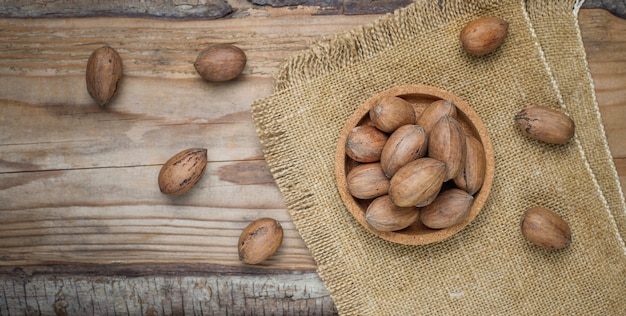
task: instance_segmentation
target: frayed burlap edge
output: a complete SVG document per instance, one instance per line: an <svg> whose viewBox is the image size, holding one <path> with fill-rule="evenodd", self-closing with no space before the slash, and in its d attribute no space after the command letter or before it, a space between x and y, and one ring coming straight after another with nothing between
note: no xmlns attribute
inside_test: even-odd
<svg viewBox="0 0 626 316"><path fill-rule="evenodd" d="M277 92L306 81L317 76L337 71L343 67L367 58L372 58L381 52L391 48L397 43L405 39L401 33L394 30L401 29L411 30L415 33L436 28L452 19L459 18L466 11L488 10L497 6L500 0L472 1L418 1L414 4L387 14L368 25L361 26L346 33L322 39L312 44L308 50L291 57L282 64L276 78L275 88Z"/></svg>

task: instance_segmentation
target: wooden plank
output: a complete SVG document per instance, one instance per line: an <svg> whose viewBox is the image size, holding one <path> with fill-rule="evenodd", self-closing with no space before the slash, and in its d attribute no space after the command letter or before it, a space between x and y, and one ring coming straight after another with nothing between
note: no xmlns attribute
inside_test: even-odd
<svg viewBox="0 0 626 316"><path fill-rule="evenodd" d="M355 0L345 0L343 3L343 14L349 14L354 15L386 13L392 12L398 8L404 7L413 2L413 0L389 0L385 1Z"/></svg>
<svg viewBox="0 0 626 316"><path fill-rule="evenodd" d="M308 47L310 43L322 36L330 36L376 19L375 14L351 18L342 16L311 16L294 23L294 13L285 8L254 11L247 18L212 21L180 21L125 18L57 19L5 19L0 21L3 27L0 36L0 75L11 75L18 78L24 75L58 79L63 75L76 75L74 83L79 84L83 77L87 58L94 49L107 44L117 49L123 61L125 76L138 76L165 79L199 79L193 67L193 62L200 51L208 45L218 43L231 43L243 49L248 57L248 62L241 78L261 77L269 81L282 61L289 56ZM22 98L34 97L44 98L50 103L68 103L88 100L82 85L51 85L65 90L48 90L45 86L49 83L42 79L27 86L14 84L10 86L2 85L2 95L8 93L22 95ZM204 84L205 89L230 89L233 82L217 84ZM311 14L315 12L304 8L299 14ZM44 85L34 93L29 91ZM206 106L211 100L204 99ZM243 102L237 102L233 105L246 104ZM119 101L114 106L121 106Z"/></svg>
<svg viewBox="0 0 626 316"><path fill-rule="evenodd" d="M626 123L626 74L626 32L626 20L620 19L604 10L588 10L582 9L579 15L580 28L589 66L594 82L596 94L609 145L620 180L623 192L626 192Z"/></svg>
<svg viewBox="0 0 626 316"><path fill-rule="evenodd" d="M197 266L185 267L176 267L187 272L183 276L176 270L165 271L157 268L147 275L129 275L122 269L113 269L115 276L97 273L97 267L71 267L67 270L51 270L44 274L30 274L23 270L13 270L10 276L0 279L0 315L118 315L241 315L337 315L336 311L328 292L314 272L298 272L277 270L268 272L263 270L229 271L213 266L200 266L206 270L200 271Z"/></svg>
<svg viewBox="0 0 626 316"><path fill-rule="evenodd" d="M626 2L622 1L608 0L588 0L583 2L582 8L587 9L603 9L621 18L626 18Z"/></svg>
<svg viewBox="0 0 626 316"><path fill-rule="evenodd" d="M70 0L58 1L36 0L18 1L0 0L0 17L19 18L56 18L79 17L108 16L144 16L174 18L195 18L212 19L221 18L232 12L231 6L226 2L221 0L183 1L148 0L111 0L107 1L91 0Z"/></svg>
<svg viewBox="0 0 626 316"><path fill-rule="evenodd" d="M0 82L2 99L0 103L0 172L6 172L135 166L148 166L160 164L178 151L192 147L210 147L209 159L216 161L237 161L260 158L262 153L252 121L249 106L255 99L271 93L271 80L257 77L249 77L230 84L227 89L220 85L208 86L199 79L162 79L150 77L125 76L119 95L110 107L103 109L93 103L86 92L84 78L78 74L57 77L35 76L16 78L11 76L1 77ZM232 100L233 95L238 95L236 104ZM76 92L68 95L67 90ZM206 94L211 100L203 99ZM24 87L30 87L28 93ZM13 133L19 129L22 133ZM65 96L71 100L64 101Z"/></svg>
<svg viewBox="0 0 626 316"><path fill-rule="evenodd" d="M360 0L249 0L253 3L259 5L268 5L273 7L292 6L314 6L319 7L318 14L335 14L356 15L379 14L389 13L395 10L406 6L413 2L413 0L388 0L382 1Z"/></svg>
<svg viewBox="0 0 626 316"><path fill-rule="evenodd" d="M0 216L8 225L3 227L2 244L6 246L0 265L23 265L71 262L76 263L115 263L170 262L174 253L177 262L203 262L239 265L235 247L239 233L249 221L262 216L274 217L285 223L286 235L284 247L268 264L296 269L314 269L313 261L290 221L281 196L261 159L262 155L249 111L252 101L271 92L271 74L285 56L306 47L308 39L338 31L331 17L317 17L301 26L291 27L291 36L284 37L284 27L294 23L294 17L270 19L211 22L186 22L150 21L150 28L141 19L117 19L113 25L108 19L72 20L68 24L53 20L5 20L5 45L1 48L0 84L0 181L5 202L1 205ZM95 106L84 89L84 64L91 50L105 42L116 43L124 62L126 75L115 102L105 109ZM204 178L190 194L175 200L159 194L156 178L161 164L174 153L188 147L209 147L209 165ZM198 78L191 64L198 50L210 42L234 42L246 50L250 61L241 80L222 84L209 84ZM343 24L348 29L363 20L354 18ZM47 46L33 54L32 47L43 43ZM158 227L158 233L150 231L149 227ZM11 200L11 196L29 197Z"/></svg>
<svg viewBox="0 0 626 316"><path fill-rule="evenodd" d="M34 0L18 1L0 0L0 17L22 18L77 17L110 16L140 16L174 18L190 18L215 19L224 17L234 11L246 11L250 9L250 5L243 1L202 0L188 1L144 0L109 1L87 0L56 1ZM407 0L390 0L382 1L358 0L250 0L250 3L257 5L269 5L274 7L289 6L313 6L321 8L317 13L324 14L378 14L390 12L407 5L413 1ZM613 0L585 0L581 8L592 9L604 9L621 18L626 18L626 3Z"/></svg>
<svg viewBox="0 0 626 316"><path fill-rule="evenodd" d="M0 242L3 246L0 266L31 265L61 263L91 264L114 263L206 263L240 266L236 252L238 235L247 223L261 216L271 216L283 222L286 230L285 244L268 265L299 270L313 270L315 264L290 220L285 204L262 159L261 149L249 110L253 101L272 93L272 75L287 56L307 47L311 40L359 25L376 17L343 17L317 16L304 19L285 9L274 9L276 16L213 21L172 21L118 18L74 19L4 20L0 44L0 196L0 220L7 224L0 229ZM84 65L91 51L104 43L114 45L123 59L125 76L116 99L106 109L96 106L85 91ZM156 180L161 165L176 152L189 147L209 147L209 163L204 177L190 193L178 198L166 197L159 192ZM201 48L216 42L232 42L246 50L249 62L241 78L232 82L215 84L203 82L195 72L192 63ZM297 13L311 15L310 11L302 10ZM291 32L285 37L286 26Z"/></svg>

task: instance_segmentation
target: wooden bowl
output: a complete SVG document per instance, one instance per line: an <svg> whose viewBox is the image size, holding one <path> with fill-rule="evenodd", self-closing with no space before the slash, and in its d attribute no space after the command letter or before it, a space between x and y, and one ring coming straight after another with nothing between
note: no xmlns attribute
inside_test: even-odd
<svg viewBox="0 0 626 316"><path fill-rule="evenodd" d="M337 146L335 161L335 171L337 184L340 195L346 207L358 222L369 231L381 238L396 243L410 245L424 245L440 241L453 235L465 228L479 213L486 201L492 187L494 172L494 155L493 148L486 129L479 117L467 103L453 94L435 87L423 85L405 85L392 88L382 92L370 98L356 110L346 123L340 135ZM474 200L469 214L464 221L456 225L442 229L431 229L421 224L419 220L412 225L402 230L391 232L378 231L369 225L365 219L365 211L372 200L363 200L355 198L348 192L346 176L352 168L359 164L346 155L345 146L347 136L354 127L366 123L369 119L369 111L376 103L378 99L385 96L397 96L411 103L418 116L425 107L434 101L441 99L453 101L457 108L457 119L467 134L473 136L482 143L486 156L486 166L484 182L480 190L474 194ZM444 183L444 188L450 185L451 181Z"/></svg>

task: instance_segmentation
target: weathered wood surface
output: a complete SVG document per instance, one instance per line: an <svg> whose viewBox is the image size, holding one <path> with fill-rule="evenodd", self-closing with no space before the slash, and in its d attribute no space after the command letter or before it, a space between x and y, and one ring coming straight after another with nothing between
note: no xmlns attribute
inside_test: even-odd
<svg viewBox="0 0 626 316"><path fill-rule="evenodd" d="M268 265L313 270L315 265L289 218L281 195L266 169L250 112L252 102L271 93L273 81L272 74L287 56L305 48L313 39L355 26L374 16L341 19L339 27L334 17L314 17L294 26L298 19L291 15L226 20L178 22L135 19L112 19L38 20L5 20L0 63L0 195L3 202L0 209L2 255L0 265L45 264L62 262L95 263L189 262L196 263L239 264L235 246L239 233L247 223L261 216L273 217L285 223L285 244ZM85 90L84 67L90 52L105 43L115 46L123 59L125 76L117 97L105 110L94 104ZM174 198L162 195L155 182L162 164L175 153L189 147L207 147L209 163L203 179L186 195ZM249 61L242 77L234 82L211 84L201 80L191 65L196 55L206 44L230 41L245 50Z"/></svg>
<svg viewBox="0 0 626 316"><path fill-rule="evenodd" d="M173 1L161 0L112 0L108 1L92 0L69 0L60 1L38 0L24 0L20 1L0 0L0 17L21 18L80 17L111 16L137 16L194 19L215 19L225 17L237 11L245 12L251 8L251 4L256 5L269 5L274 7L291 6L309 6L318 7L318 14L378 14L391 12L395 9L409 5L413 0L278 0L180 0ZM613 0L586 0L581 7L586 8L604 9L622 18L626 18L626 2Z"/></svg>
<svg viewBox="0 0 626 316"><path fill-rule="evenodd" d="M252 7L268 5L273 7L296 6L309 6L319 14L345 14L349 15L362 14L377 14L386 13L407 5L414 0L385 0L381 1L361 0L224 0L180 0L176 1L156 0L103 1L97 0L82 0L60 1L32 0L20 1L0 0L0 18L49 18L100 17L104 16L121 17L149 17L183 19L217 19L233 15L245 15Z"/></svg>
<svg viewBox="0 0 626 316"><path fill-rule="evenodd" d="M589 66L594 82L597 99L604 124L608 142L620 180L623 192L626 192L626 20L615 17L603 10L583 9L579 15L580 28Z"/></svg>
<svg viewBox="0 0 626 316"><path fill-rule="evenodd" d="M148 315L187 314L296 314L331 314L335 312L324 286L314 272L315 264L289 217L282 198L265 165L249 111L252 101L272 93L272 77L281 61L321 36L331 36L373 20L379 16L319 16L315 8L252 9L240 18L206 21L173 21L120 18L0 20L0 214L0 315L27 314L144 314ZM610 145L623 187L626 177L626 22L601 10L582 10L580 16L582 33ZM116 47L124 62L125 77L119 94L106 109L99 108L89 97L84 86L84 66L92 50L106 43ZM204 178L186 196L171 198L161 195L155 180L161 165L174 153L189 147L209 147L209 162ZM243 266L237 259L236 246L238 235L248 222L265 215L280 220L285 230L285 241L275 257L258 267ZM213 84L201 81L191 64L202 47L217 42L233 43L246 51L249 61L242 77L234 82Z"/></svg>
<svg viewBox="0 0 626 316"><path fill-rule="evenodd" d="M17 1L7 0L0 0L0 17L20 18L81 17L106 16L144 16L174 18L195 18L212 19L224 17L233 11L232 7L224 0L193 0L189 1L181 0L176 1L156 0L110 0L106 1L94 0L66 0L60 1L38 0Z"/></svg>
<svg viewBox="0 0 626 316"><path fill-rule="evenodd" d="M606 0L585 0L581 7L585 9L603 9L608 11L620 18L626 18L626 1Z"/></svg>
<svg viewBox="0 0 626 316"><path fill-rule="evenodd" d="M78 269L71 267L65 271L58 269L34 274L30 271L16 270L8 277L0 278L0 315L270 315L333 315L337 313L328 293L314 272L306 272L274 270L267 272L242 274L242 271L226 271L220 267L219 272L208 266L201 266L207 270L200 271L197 266L191 266L182 271L167 271L153 266L159 272L138 274L136 270L114 269L106 269L118 276L100 273L92 269Z"/></svg>

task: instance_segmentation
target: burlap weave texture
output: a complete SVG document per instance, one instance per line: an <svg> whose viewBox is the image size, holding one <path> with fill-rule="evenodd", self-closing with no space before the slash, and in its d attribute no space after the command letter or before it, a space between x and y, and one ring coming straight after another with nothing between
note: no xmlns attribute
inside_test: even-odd
<svg viewBox="0 0 626 316"><path fill-rule="evenodd" d="M286 61L278 78L274 94L253 104L253 114L267 162L284 197L293 220L318 265L318 269L341 315L418 315L422 314L463 315L611 315L626 314L626 258L619 228L624 226L624 202L608 153L577 29L573 1L458 1L419 1L372 24L315 44L309 50ZM490 133L496 157L496 174L491 194L484 209L467 228L447 240L426 246L403 246L379 239L360 226L344 207L336 187L333 169L336 141L346 120L358 106L371 96L394 86L419 83L440 87L464 99L479 115ZM515 126L512 116L530 103L558 109L570 115L583 130L578 130L575 139L562 146L544 144L524 137ZM546 251L530 244L519 234L519 219L525 208L537 205L545 206L557 212L571 224L573 243L564 251ZM508 38L497 52L481 58L470 57L462 51L458 41L459 30L470 20L487 15L498 16L510 22ZM573 53L563 55L561 49L567 49Z"/></svg>
<svg viewBox="0 0 626 316"><path fill-rule="evenodd" d="M575 14L569 11L572 7L572 1L555 1L547 10L541 1L530 0L527 5L530 18L551 72L560 92L562 106L573 119L577 121L578 140L591 169L607 202L611 216L613 216L621 238L626 235L626 210L624 204L624 197L621 190L618 176L609 150L593 88L593 82L586 63L584 48L580 38L580 34Z"/></svg>

